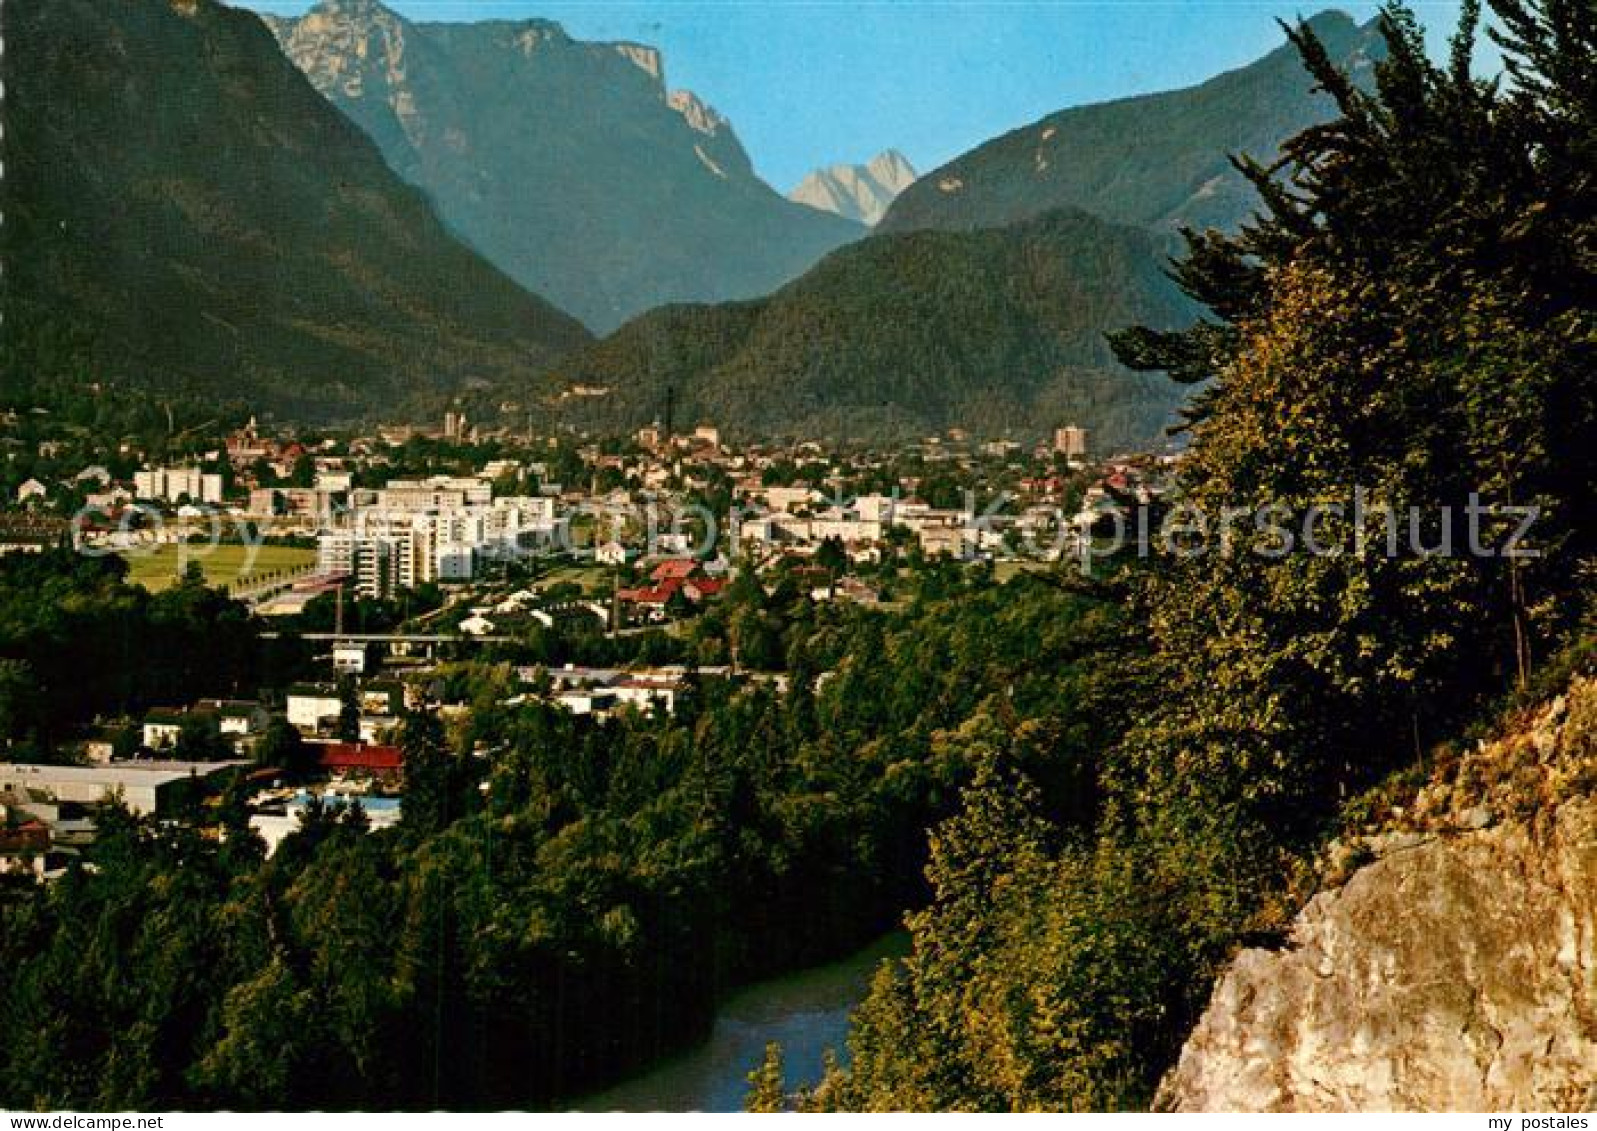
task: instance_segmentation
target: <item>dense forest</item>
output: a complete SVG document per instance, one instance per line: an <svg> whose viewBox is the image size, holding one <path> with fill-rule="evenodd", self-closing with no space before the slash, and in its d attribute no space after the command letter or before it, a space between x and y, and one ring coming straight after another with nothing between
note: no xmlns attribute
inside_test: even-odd
<svg viewBox="0 0 1597 1131"><path fill-rule="evenodd" d="M1295 28L1292 39L1341 115L1291 141L1282 175L1246 165L1269 215L1238 238L1191 234L1179 279L1216 317L1183 334L1128 332L1117 343L1128 363L1210 383L1193 407L1184 493L1203 507L1348 503L1353 484L1402 513L1423 507L1423 539L1387 554L1384 529L1361 544L1350 512L1333 514L1320 541L1340 552L1273 554L1257 539L1227 557L1169 557L1135 578L1127 600L1149 644L1132 684L1144 699L1131 726L1097 758L1101 815L1091 826L1055 810L1024 767L1002 761L967 788L960 812L932 834L932 903L912 916L913 953L881 974L851 1033L852 1062L801 1102L817 1109L1085 1109L1146 1105L1233 948L1275 938L1303 895L1307 854L1363 792L1459 739L1503 701L1528 700L1594 659L1593 537L1597 537L1597 372L1593 365L1597 183L1597 9L1584 0L1493 0L1508 71L1499 83L1470 75L1478 6L1469 2L1446 62L1431 64L1412 13L1393 3L1381 19L1389 54L1368 94L1334 68L1310 29ZM1501 548L1511 505L1536 505L1535 558L1465 552L1463 518L1471 491L1485 500L1481 545ZM774 1060L761 1077L756 1104L783 1103ZM1455 552L1438 553L1442 507L1457 517Z"/></svg>
<svg viewBox="0 0 1597 1131"><path fill-rule="evenodd" d="M1116 607L1031 578L996 587L986 572L930 568L897 612L814 606L795 587L741 581L727 594L716 634L761 647L789 682L696 679L673 715L624 714L602 723L522 695L510 664L451 664L443 692L472 709L449 727L424 713L406 720L407 787L401 828L366 834L361 813L310 812L302 829L265 861L235 795L214 815L226 832L220 843L186 827L108 820L87 868L44 888L7 890L0 910L0 1019L12 1035L0 1050L0 1103L12 1107L493 1107L550 1104L679 1046L704 1030L721 993L750 978L829 957L876 936L922 896L925 827L944 816L998 741L1065 805L1086 803L1079 786L1096 736L1122 725L1108 657L1125 637ZM113 581L89 574L76 581L86 603ZM0 582L20 586L31 580L11 570Z"/></svg>

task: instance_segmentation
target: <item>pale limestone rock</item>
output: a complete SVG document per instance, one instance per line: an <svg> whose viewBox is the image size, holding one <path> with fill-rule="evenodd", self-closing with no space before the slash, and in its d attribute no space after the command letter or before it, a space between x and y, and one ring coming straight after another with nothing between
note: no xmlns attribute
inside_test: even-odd
<svg viewBox="0 0 1597 1131"><path fill-rule="evenodd" d="M828 211L872 226L880 220L893 200L916 179L916 173L907 160L895 150L886 150L864 165L837 165L810 173L789 195L790 200L824 211Z"/></svg>
<svg viewBox="0 0 1597 1131"><path fill-rule="evenodd" d="M617 51L655 80L663 82L664 77L661 53L655 47L629 42L615 44Z"/></svg>
<svg viewBox="0 0 1597 1131"><path fill-rule="evenodd" d="M1440 834L1390 833L1373 840L1386 852L1353 874L1344 887L1316 895L1297 917L1289 946L1281 951L1245 950L1234 959L1159 1094L1158 1106L1173 1110L1306 1111L1431 1110L1568 1110L1597 1108L1597 728L1597 684L1586 680L1572 688L1568 713L1557 703L1521 731L1468 755L1456 769L1455 811L1436 822Z"/></svg>

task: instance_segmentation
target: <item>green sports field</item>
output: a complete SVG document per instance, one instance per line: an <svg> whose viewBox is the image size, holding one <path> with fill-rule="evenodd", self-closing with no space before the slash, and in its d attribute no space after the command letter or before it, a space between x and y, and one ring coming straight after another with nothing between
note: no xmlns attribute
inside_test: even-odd
<svg viewBox="0 0 1597 1131"><path fill-rule="evenodd" d="M130 564L129 580L152 591L159 591L173 584L189 560L199 564L209 585L236 588L241 581L256 579L281 571L300 570L314 562L317 553L312 549L278 545L262 545L255 548L252 561L250 547L239 545L164 545L154 550L124 555Z"/></svg>

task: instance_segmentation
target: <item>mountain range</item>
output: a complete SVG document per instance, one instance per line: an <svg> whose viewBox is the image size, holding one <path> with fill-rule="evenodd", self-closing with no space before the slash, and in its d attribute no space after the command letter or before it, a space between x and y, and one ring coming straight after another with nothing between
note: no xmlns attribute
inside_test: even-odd
<svg viewBox="0 0 1597 1131"><path fill-rule="evenodd" d="M1252 190L1227 161L1237 151L1269 161L1287 137L1333 112L1290 47L1284 47L1247 66L1190 89L1068 110L978 147L903 189L870 238L836 252L800 279L762 302L653 311L554 368L563 410L590 427L630 428L661 414L668 386L677 406L745 434L792 433L855 439L911 435L952 426L1036 434L1071 420L1086 426L1105 447L1157 443L1184 393L1163 379L1135 376L1114 362L1103 335L1131 324L1183 325L1198 316L1163 275L1179 224L1235 229L1253 210ZM1382 51L1374 22L1362 27L1338 11L1308 21L1332 58L1363 82Z"/></svg>
<svg viewBox="0 0 1597 1131"><path fill-rule="evenodd" d="M835 165L812 172L788 195L790 200L874 227L894 200L915 180L917 175L908 160L896 150L888 149L863 165Z"/></svg>
<svg viewBox="0 0 1597 1131"><path fill-rule="evenodd" d="M1115 364L1104 338L1104 328L1140 323L1174 328L1188 324L1197 312L1164 274L1153 235L1076 211L1060 211L1004 228L962 232L925 232L876 236L836 251L799 279L765 299L741 303L666 307L649 312L555 367L556 414L577 426L614 432L663 415L669 398L683 425L703 417L737 437L782 435L868 442L918 437L956 424L986 432L1033 432L1054 422L1083 421L1108 445L1143 443L1159 435L1182 396L1167 379L1131 373Z"/></svg>
<svg viewBox="0 0 1597 1131"><path fill-rule="evenodd" d="M1228 155L1244 153L1268 162L1287 138L1330 117L1335 109L1329 96L1314 90L1294 47L1285 45L1254 62L1189 88L1063 110L987 142L922 177L895 200L880 225L883 231L994 226L1028 218L1054 208L1076 206L1113 221L1171 229L1180 225L1234 230L1252 211L1256 199L1244 178L1229 164ZM1373 65L1386 53L1374 19L1362 26L1340 11L1324 11L1307 21L1333 59L1362 84L1373 78Z"/></svg>
<svg viewBox="0 0 1597 1131"><path fill-rule="evenodd" d="M322 98L280 52L258 17L206 0L10 0L5 9L6 162L0 189L0 250L5 264L6 363L14 375L75 381L122 380L155 390L240 399L302 419L350 418L378 408L391 415L477 385L507 383L589 339L581 324L522 289L447 232L421 194L393 175L375 146Z"/></svg>
<svg viewBox="0 0 1597 1131"><path fill-rule="evenodd" d="M413 23L373 0L324 0L299 19L267 18L284 50L328 99L373 138L399 176L424 189L452 228L520 283L603 332L648 307L670 302L757 297L796 276L829 251L864 234L862 225L788 201L757 176L729 121L691 92L668 89L661 52L644 44L579 42L552 21Z"/></svg>
<svg viewBox="0 0 1597 1131"><path fill-rule="evenodd" d="M7 10L7 174L0 186L7 364L225 396L310 420L431 411L442 398L534 400L575 425L630 429L661 414L668 388L680 407L746 436L805 432L864 440L951 426L1038 431L1069 418L1113 445L1153 441L1179 399L1168 384L1118 368L1102 336L1133 321L1176 325L1196 314L1161 274L1175 224L1237 225L1251 199L1225 157L1238 149L1268 160L1287 136L1331 112L1288 48L1190 89L1063 111L980 146L919 180L897 154L810 177L799 204L763 184L726 119L693 94L668 89L659 52L641 43L579 43L552 23L412 24L372 0L327 0L298 20L263 20L209 0L13 0ZM1334 60L1363 77L1380 54L1374 27L1326 12L1310 21ZM826 208L870 218L886 195L897 192L875 232ZM600 343L549 298L612 333Z"/></svg>

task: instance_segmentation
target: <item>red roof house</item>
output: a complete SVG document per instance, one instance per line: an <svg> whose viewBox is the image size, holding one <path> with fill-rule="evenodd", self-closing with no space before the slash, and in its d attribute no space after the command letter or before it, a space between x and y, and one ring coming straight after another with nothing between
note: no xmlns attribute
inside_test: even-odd
<svg viewBox="0 0 1597 1131"><path fill-rule="evenodd" d="M667 559L656 564L650 574L650 583L639 587L618 589L616 596L619 601L634 605L661 609L679 592L690 602L697 604L720 592L727 584L727 580L707 578L700 571L700 563L692 559Z"/></svg>
<svg viewBox="0 0 1597 1131"><path fill-rule="evenodd" d="M38 820L30 820L13 827L0 827L0 854L9 856L42 855L49 851L51 840L48 826Z"/></svg>
<svg viewBox="0 0 1597 1131"><path fill-rule="evenodd" d="M699 563L692 559L668 559L658 563L651 572L650 577L657 585L672 580L679 582L686 581L699 571Z"/></svg>
<svg viewBox="0 0 1597 1131"><path fill-rule="evenodd" d="M319 764L326 772L365 773L377 775L391 775L402 771L404 763L403 752L398 746L391 745L344 742L320 743Z"/></svg>

